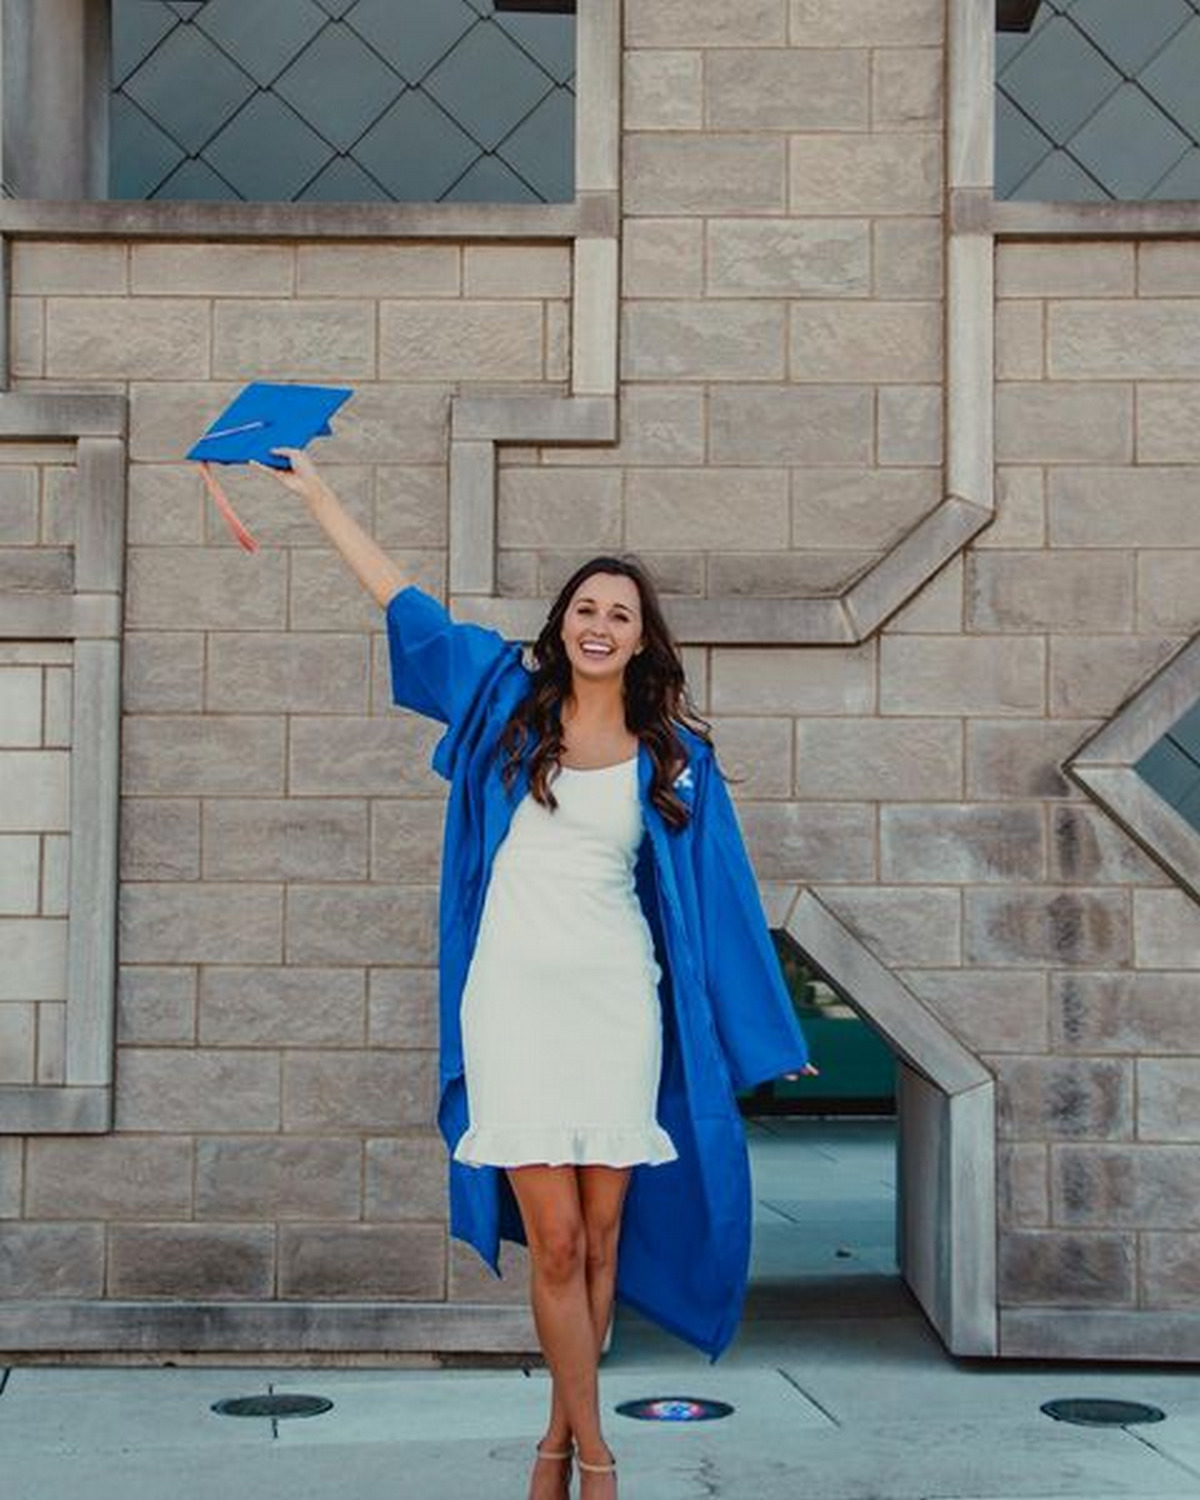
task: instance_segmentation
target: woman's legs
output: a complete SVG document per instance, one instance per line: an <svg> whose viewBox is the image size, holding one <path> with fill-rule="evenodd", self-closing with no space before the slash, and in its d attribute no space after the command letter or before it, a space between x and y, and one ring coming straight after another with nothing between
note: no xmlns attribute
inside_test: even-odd
<svg viewBox="0 0 1200 1500"><path fill-rule="evenodd" d="M609 1454L600 1431L597 1373L599 1353L611 1311L621 1210L630 1169L601 1167L537 1166L507 1169L521 1212L530 1251L531 1295L535 1326L554 1381L551 1422L541 1446L553 1452L565 1448L573 1436L581 1457L589 1463L603 1463ZM555 1482L550 1474L545 1475L547 1487ZM555 1489L548 1487L541 1492L551 1496Z"/></svg>

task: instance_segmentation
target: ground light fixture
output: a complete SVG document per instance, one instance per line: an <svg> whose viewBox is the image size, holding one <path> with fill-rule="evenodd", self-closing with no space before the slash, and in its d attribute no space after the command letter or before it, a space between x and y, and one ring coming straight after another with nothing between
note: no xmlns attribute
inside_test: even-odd
<svg viewBox="0 0 1200 1500"><path fill-rule="evenodd" d="M1066 1398L1053 1400L1042 1404L1040 1410L1052 1419L1085 1426L1124 1426L1162 1422L1166 1415L1160 1408L1136 1401L1101 1398Z"/></svg>
<svg viewBox="0 0 1200 1500"><path fill-rule="evenodd" d="M686 1396L663 1396L633 1400L620 1403L614 1408L618 1414L640 1421L673 1422L692 1422L716 1420L732 1415L734 1407L722 1401Z"/></svg>
<svg viewBox="0 0 1200 1500"><path fill-rule="evenodd" d="M272 1389L265 1394L225 1398L212 1404L211 1410L219 1415L232 1417L276 1419L310 1417L320 1415L333 1409L334 1403L329 1398L297 1393L277 1393Z"/></svg>

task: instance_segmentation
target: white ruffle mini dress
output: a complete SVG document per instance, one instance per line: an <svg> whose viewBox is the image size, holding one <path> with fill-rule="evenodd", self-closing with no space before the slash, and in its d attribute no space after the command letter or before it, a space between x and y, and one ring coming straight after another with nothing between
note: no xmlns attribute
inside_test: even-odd
<svg viewBox="0 0 1200 1500"><path fill-rule="evenodd" d="M561 767L550 785L559 806L552 813L527 792L495 857L476 945L462 996L461 1019L469 1125L454 1150L455 1159L472 1165L659 1164L676 1159L677 1151L655 1115L661 1064L662 1026L653 940L637 896L633 870L643 830L636 757L596 770Z"/></svg>

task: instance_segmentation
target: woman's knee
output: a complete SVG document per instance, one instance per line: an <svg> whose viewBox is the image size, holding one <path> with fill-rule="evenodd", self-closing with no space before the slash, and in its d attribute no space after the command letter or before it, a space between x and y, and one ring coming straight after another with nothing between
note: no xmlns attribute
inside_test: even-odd
<svg viewBox="0 0 1200 1500"><path fill-rule="evenodd" d="M600 1219L585 1217L584 1226L586 1263L589 1273L594 1274L598 1271L606 1271L615 1266L619 1233L619 1221L606 1216Z"/></svg>
<svg viewBox="0 0 1200 1500"><path fill-rule="evenodd" d="M582 1272L585 1264L586 1240L582 1219L565 1216L540 1224L530 1240L530 1252L539 1275L552 1283L559 1284L567 1283Z"/></svg>

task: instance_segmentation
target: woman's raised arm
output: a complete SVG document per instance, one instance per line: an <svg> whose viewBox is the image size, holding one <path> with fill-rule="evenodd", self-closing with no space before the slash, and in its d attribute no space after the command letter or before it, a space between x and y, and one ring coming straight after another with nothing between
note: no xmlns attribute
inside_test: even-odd
<svg viewBox="0 0 1200 1500"><path fill-rule="evenodd" d="M338 498L321 477L314 463L304 450L283 447L273 450L291 462L291 470L280 470L256 463L252 466L271 475L287 488L303 498L311 513L361 584L381 607L386 607L391 598L409 583L395 563L347 512Z"/></svg>

